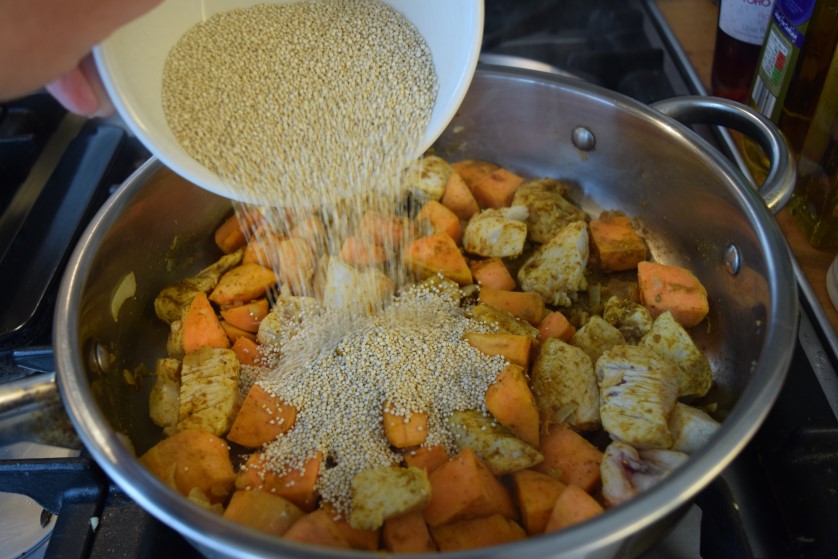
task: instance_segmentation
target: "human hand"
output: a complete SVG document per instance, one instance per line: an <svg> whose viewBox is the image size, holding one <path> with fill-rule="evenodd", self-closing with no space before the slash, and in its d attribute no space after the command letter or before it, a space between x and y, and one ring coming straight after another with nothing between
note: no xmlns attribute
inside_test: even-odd
<svg viewBox="0 0 838 559"><path fill-rule="evenodd" d="M87 117L101 117L108 116L114 112L114 107L106 91L91 55L87 55L76 67L46 85L47 91L63 106L70 111Z"/></svg>
<svg viewBox="0 0 838 559"><path fill-rule="evenodd" d="M0 0L0 101L27 94L46 86L48 91L69 110L88 116L103 116L111 113L113 109L90 56L91 49L116 29L159 4L163 0Z"/></svg>

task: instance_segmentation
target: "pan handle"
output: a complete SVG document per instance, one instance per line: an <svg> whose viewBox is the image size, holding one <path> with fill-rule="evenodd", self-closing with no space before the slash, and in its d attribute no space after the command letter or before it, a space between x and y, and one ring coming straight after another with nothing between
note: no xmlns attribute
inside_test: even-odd
<svg viewBox="0 0 838 559"><path fill-rule="evenodd" d="M685 124L704 124L721 126L739 131L757 142L763 149L771 162L771 168L759 192L770 211L777 214L791 198L796 179L796 166L788 145L783 135L773 122L764 116L743 104L723 98L700 96L685 96L651 103L651 107L671 118Z"/></svg>

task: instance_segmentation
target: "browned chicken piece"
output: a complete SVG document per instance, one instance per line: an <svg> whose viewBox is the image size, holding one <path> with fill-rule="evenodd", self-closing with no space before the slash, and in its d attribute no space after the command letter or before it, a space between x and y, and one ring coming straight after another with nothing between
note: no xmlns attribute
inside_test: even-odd
<svg viewBox="0 0 838 559"><path fill-rule="evenodd" d="M520 255L523 251L527 236L527 209L522 206L513 206L508 208L492 209L485 209L472 216L465 228L463 238L463 248L469 253L487 257L515 257Z"/></svg>
<svg viewBox="0 0 838 559"><path fill-rule="evenodd" d="M671 449L679 451L691 454L702 448L718 429L721 425L707 413L697 408L678 402L672 412L669 424L674 441Z"/></svg>
<svg viewBox="0 0 838 559"><path fill-rule="evenodd" d="M706 356L695 344L693 340L683 327L677 322L671 313L667 311L657 317L654 322L652 328L641 340L639 345L650 349L677 365L678 381L678 397L692 396L699 397L706 395L712 385L712 369Z"/></svg>
<svg viewBox="0 0 838 559"><path fill-rule="evenodd" d="M180 368L181 364L178 359L168 358L161 358L156 361L155 368L156 379L149 396L149 416L155 424L163 428L164 433L168 436L175 434L179 416Z"/></svg>
<svg viewBox="0 0 838 559"><path fill-rule="evenodd" d="M542 420L551 423L568 425L579 430L590 430L600 427L600 405L599 390L591 359L583 350L555 338L548 338L542 343L531 370L531 385Z"/></svg>
<svg viewBox="0 0 838 559"><path fill-rule="evenodd" d="M627 342L631 344L637 344L642 337L651 330L654 320L649 310L643 305L613 295L605 303L602 316L604 320L619 330Z"/></svg>
<svg viewBox="0 0 838 559"><path fill-rule="evenodd" d="M649 489L657 484L674 470L686 461L688 454L670 450L638 450L627 444L615 440L606 449L600 466L602 483L602 494L606 507L613 507L628 501L638 494Z"/></svg>
<svg viewBox="0 0 838 559"><path fill-rule="evenodd" d="M575 206L563 196L566 190L566 186L560 182L553 179L545 178L524 183L516 191L512 202L513 206L524 206L528 208L527 231L529 240L536 243L544 243L552 239L561 228L570 223L576 221L585 222L587 217L585 212Z"/></svg>
<svg viewBox="0 0 838 559"><path fill-rule="evenodd" d="M175 320L170 323L170 331L167 337L166 349L168 357L179 360L183 358L184 354L183 335L183 320Z"/></svg>
<svg viewBox="0 0 838 559"><path fill-rule="evenodd" d="M448 426L456 440L456 444L459 450L470 448L482 459L493 474L500 476L531 467L543 461L543 455L536 449L514 436L511 432L496 422L493 417L474 410L454 411L447 421Z"/></svg>
<svg viewBox="0 0 838 559"><path fill-rule="evenodd" d="M244 252L244 247L234 252L223 256L216 262L202 270L194 276L184 279L173 285L164 288L155 299L154 304L155 312L158 317L168 323L181 319L184 310L191 302L196 294L200 292L209 293L216 285L220 277L226 272L241 263Z"/></svg>
<svg viewBox="0 0 838 559"><path fill-rule="evenodd" d="M590 357L591 361L595 364L601 355L607 350L618 345L624 345L626 342L621 332L598 315L593 315L579 330L575 332L571 338L571 344L581 349Z"/></svg>
<svg viewBox="0 0 838 559"><path fill-rule="evenodd" d="M422 202L441 199L445 192L446 186L453 169L449 163L438 156L431 155L423 158L412 165L408 170L405 177L407 189Z"/></svg>
<svg viewBox="0 0 838 559"><path fill-rule="evenodd" d="M240 403L239 375L240 365L236 356L232 350L204 346L199 349L187 354L182 361L177 432L189 429L199 429L221 437L228 432L238 411Z"/></svg>
<svg viewBox="0 0 838 559"><path fill-rule="evenodd" d="M586 222L578 221L564 226L550 240L539 247L524 263L518 271L517 278L522 290L535 292L541 295L547 304L562 306L570 306L577 298L577 292L587 289L587 282L585 272L589 256L589 237Z"/></svg>
<svg viewBox="0 0 838 559"><path fill-rule="evenodd" d="M600 411L603 428L608 432L612 439L621 441L640 449L669 449L674 442L669 427L669 419L677 399L677 367L650 350L638 346L620 345L607 350L598 360L595 368L600 389L601 406Z"/></svg>
<svg viewBox="0 0 838 559"><path fill-rule="evenodd" d="M386 466L363 471L354 476L351 483L353 507L349 517L349 523L353 528L365 530L375 530L381 528L385 520L421 509L430 501L431 487L425 468L412 467L402 468Z"/></svg>

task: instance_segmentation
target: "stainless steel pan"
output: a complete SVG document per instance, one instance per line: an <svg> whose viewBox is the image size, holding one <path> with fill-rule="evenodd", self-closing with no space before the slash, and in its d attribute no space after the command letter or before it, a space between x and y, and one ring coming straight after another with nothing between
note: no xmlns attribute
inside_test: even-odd
<svg viewBox="0 0 838 559"><path fill-rule="evenodd" d="M574 182L574 195L587 210L620 209L638 218L655 260L689 266L705 282L712 300L708 326L695 333L699 344L712 358L723 426L711 442L664 482L629 503L564 532L457 556L613 557L635 555L655 537L655 531L727 466L757 430L782 386L794 344L797 315L796 286L786 244L765 203L720 153L675 119L710 121L743 129L767 147L776 168L764 195L771 206L780 207L792 190L794 170L781 137L771 125L737 105L705 98L674 100L652 108L579 81L523 71L480 67L459 113L437 144L437 153L450 159L477 158L495 161L525 175L563 178ZM154 317L152 299L163 286L201 268L214 257L210 233L230 207L227 201L180 180L155 160L138 170L100 211L76 249L61 286L54 333L59 388L80 437L102 468L138 503L212 556L259 556L334 557L341 553L290 544L227 522L176 495L142 468L134 457L161 437L147 416L147 383L139 387L126 383L124 372L144 363L149 369L163 352L167 329ZM111 308L115 290L132 273L137 289L119 308Z"/></svg>

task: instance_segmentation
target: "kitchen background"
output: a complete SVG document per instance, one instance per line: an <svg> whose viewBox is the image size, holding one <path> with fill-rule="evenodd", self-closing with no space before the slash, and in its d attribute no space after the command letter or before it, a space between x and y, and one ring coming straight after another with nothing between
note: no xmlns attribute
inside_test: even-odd
<svg viewBox="0 0 838 559"><path fill-rule="evenodd" d="M836 369L838 313L828 300L825 275L836 251L812 249L787 211L777 216L796 260L802 306L801 330L786 388L762 430L724 475L703 491L675 529L647 553L643 558L748 557L838 557L838 387ZM0 105L0 370L0 382L25 380L31 373L51 374L50 324L55 288L73 241L101 203L149 154L114 121L87 121L65 113L43 94ZM705 94L709 88L718 5L714 0L486 0L485 61L520 65L520 57L560 69L647 103L676 95ZM0 400L0 487L9 493L0 493L0 557L124 557L191 556L195 552L178 536L132 503L119 489L109 483L86 455L23 441L34 416L7 413ZM724 151L728 137L713 130L701 130ZM98 519L96 530L91 529L90 518Z"/></svg>

